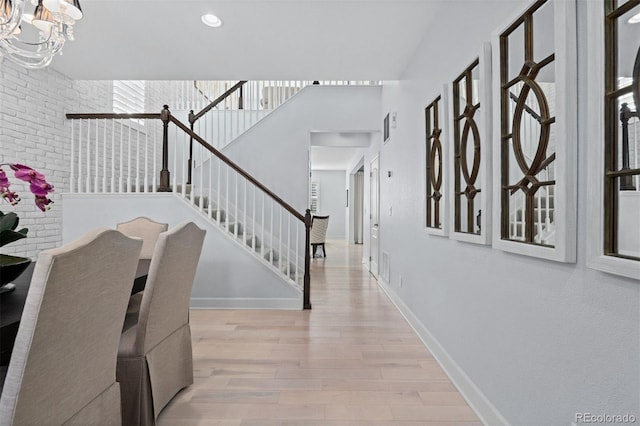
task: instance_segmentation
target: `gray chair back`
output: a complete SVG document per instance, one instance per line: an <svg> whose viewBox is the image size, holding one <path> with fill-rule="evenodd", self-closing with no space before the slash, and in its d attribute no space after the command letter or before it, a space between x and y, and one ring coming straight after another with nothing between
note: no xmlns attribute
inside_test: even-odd
<svg viewBox="0 0 640 426"><path fill-rule="evenodd" d="M141 426L155 425L155 420L161 411L177 392L193 383L193 368L190 325L189 327L189 304L192 287L206 232L192 223L183 223L159 236L151 261L149 272L139 309L127 314L118 354L117 377L122 389L122 409L123 423Z"/></svg>
<svg viewBox="0 0 640 426"><path fill-rule="evenodd" d="M116 381L116 364L122 326L142 244L140 240L129 238L117 231L103 228L91 231L75 241L59 248L41 252L37 260L0 400L0 425L51 425L72 424L86 425L120 424L120 389Z"/></svg>
<svg viewBox="0 0 640 426"><path fill-rule="evenodd" d="M162 223L154 221L146 217L139 217L130 221L117 224L116 229L126 235L132 237L142 238L143 244L140 256L140 259L151 259L159 235L163 232L167 231L168 227L168 223Z"/></svg>
<svg viewBox="0 0 640 426"><path fill-rule="evenodd" d="M206 232L198 227L193 222L180 224L171 230L160 234L154 251L144 292L141 302L134 353L142 355L154 347L166 337L184 325L188 323L188 316L191 292Z"/></svg>

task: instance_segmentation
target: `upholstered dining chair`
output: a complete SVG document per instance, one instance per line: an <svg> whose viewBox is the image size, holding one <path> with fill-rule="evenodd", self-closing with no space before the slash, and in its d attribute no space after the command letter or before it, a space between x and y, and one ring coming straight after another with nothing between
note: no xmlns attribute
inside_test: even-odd
<svg viewBox="0 0 640 426"><path fill-rule="evenodd" d="M329 219L329 215L326 216L313 216L312 221L310 235L310 243L312 247L313 251L312 257L315 257L318 246L322 248L323 256L326 257L325 242Z"/></svg>
<svg viewBox="0 0 640 426"><path fill-rule="evenodd" d="M121 425L120 387L116 380L116 364L122 326L142 244L141 240L129 238L117 231L104 228L91 231L75 241L59 248L41 252L37 260L0 399L0 425Z"/></svg>
<svg viewBox="0 0 640 426"><path fill-rule="evenodd" d="M159 234L168 230L168 224L154 221L146 217L139 217L130 221L116 224L116 229L126 235L132 237L142 238L143 242L142 250L140 255L140 259L151 259Z"/></svg>
<svg viewBox="0 0 640 426"><path fill-rule="evenodd" d="M123 329L118 356L117 377L122 389L123 425L152 425L163 408L181 389L193 384L193 370L189 306L191 291L205 235L205 231L190 222L181 224L159 236L152 258L146 285L138 307L131 306L135 299L131 300Z"/></svg>

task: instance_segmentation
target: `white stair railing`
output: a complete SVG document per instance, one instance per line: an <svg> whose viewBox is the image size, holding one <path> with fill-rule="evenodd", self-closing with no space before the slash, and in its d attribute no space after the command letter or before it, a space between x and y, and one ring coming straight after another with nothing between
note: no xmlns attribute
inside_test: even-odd
<svg viewBox="0 0 640 426"><path fill-rule="evenodd" d="M193 138L197 143L193 144L193 160L190 164L190 173L183 169L178 177L174 172L173 188L179 188L180 195L202 213L228 232L241 244L255 253L259 253L260 257L298 286L303 286L305 256L306 218L242 170L195 133L190 133L185 125L175 120L176 128L175 139L171 145L175 146L174 157L177 164L189 164L187 155L190 150L191 142ZM188 184L188 175L192 178Z"/></svg>
<svg viewBox="0 0 640 426"><path fill-rule="evenodd" d="M309 211L302 215L248 174L167 111L162 114L68 114L71 124L71 193L92 194L121 193L141 193L171 191L226 232L239 244L304 292L305 307L309 307L309 265L308 240L311 219ZM193 140L193 161L188 163ZM164 158L162 154L166 148L168 156ZM168 179L162 180L163 173Z"/></svg>
<svg viewBox="0 0 640 426"><path fill-rule="evenodd" d="M71 118L70 193L122 193L155 192L159 189L156 178L160 169L161 159L162 125L159 114L94 114L95 117Z"/></svg>

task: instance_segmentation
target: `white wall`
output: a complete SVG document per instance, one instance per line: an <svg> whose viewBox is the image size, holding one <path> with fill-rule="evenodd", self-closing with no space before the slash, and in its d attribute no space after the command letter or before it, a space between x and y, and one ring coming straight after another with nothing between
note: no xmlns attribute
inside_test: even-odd
<svg viewBox="0 0 640 426"><path fill-rule="evenodd" d="M330 215L326 238L347 239L347 219L346 192L347 188L346 183L346 171L342 170L335 170L331 171L327 170L312 170L311 180L319 184L320 197L319 198L319 211L316 215Z"/></svg>
<svg viewBox="0 0 640 426"><path fill-rule="evenodd" d="M379 129L378 117L381 88L377 86L312 86L306 87L242 135L232 143L223 149L224 153L300 212L308 208L309 154L310 134L317 131L340 132L367 132Z"/></svg>
<svg viewBox="0 0 640 426"><path fill-rule="evenodd" d="M578 232L578 261L574 264L563 264L507 253L488 247L465 243L427 234L424 228L425 159L424 108L440 91L444 82L451 81L478 54L481 44L504 17L513 13L518 6L518 2L452 2L449 11L458 16L457 31L449 39L446 20L440 20L424 40L406 71L404 80L384 84L381 116L390 111L398 112L398 128L392 130L392 140L381 148L381 247L390 253L391 274L389 288L392 294L440 345L449 359L453 361L509 423L517 425L567 425L574 421L576 412L640 415L640 283L586 268L585 255L587 173L586 144L601 143L599 137L586 133L586 53L585 2L578 2L579 77ZM393 171L393 178L385 178L387 169ZM383 213L393 206L393 216Z"/></svg>
<svg viewBox="0 0 640 426"><path fill-rule="evenodd" d="M39 170L56 189L51 197L54 202L48 212L42 213L34 204L34 198L25 182L19 181L13 177L13 172L6 166L2 167L12 183L12 189L21 195L22 201L16 207L12 207L5 201L0 201L0 209L4 212L14 211L20 216L20 225L29 228L28 237L1 248L3 253L35 257L39 250L55 247L61 243L61 221L63 206L61 194L69 190L69 166L71 125L64 115L69 112L85 112L110 111L112 95L110 82L73 81L50 68L39 70L27 70L5 60L0 63L0 163L22 163Z"/></svg>
<svg viewBox="0 0 640 426"><path fill-rule="evenodd" d="M207 230L207 233L192 292L191 306L203 308L265 308L302 309L302 294L287 283L264 263L257 261L255 257L218 227L176 195L164 193L140 195L131 194L87 195L63 195L65 206L63 217L63 239L65 243L74 240L92 228L103 226L114 228L117 223L127 221L139 216L145 216L157 221L167 223L172 227L184 221L193 221L200 227Z"/></svg>

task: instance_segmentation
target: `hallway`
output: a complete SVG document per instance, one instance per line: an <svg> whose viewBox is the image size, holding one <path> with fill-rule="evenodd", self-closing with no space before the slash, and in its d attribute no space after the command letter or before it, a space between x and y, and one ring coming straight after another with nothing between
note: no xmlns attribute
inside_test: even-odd
<svg viewBox="0 0 640 426"><path fill-rule="evenodd" d="M335 240L327 243L328 258L312 259L311 311L197 310L190 311L194 354L195 383L177 396L158 419L161 426L188 426L197 425L244 426L307 425L312 426L451 425L477 425L481 423L459 394L408 324L377 285L376 281L362 266L362 247Z"/></svg>

